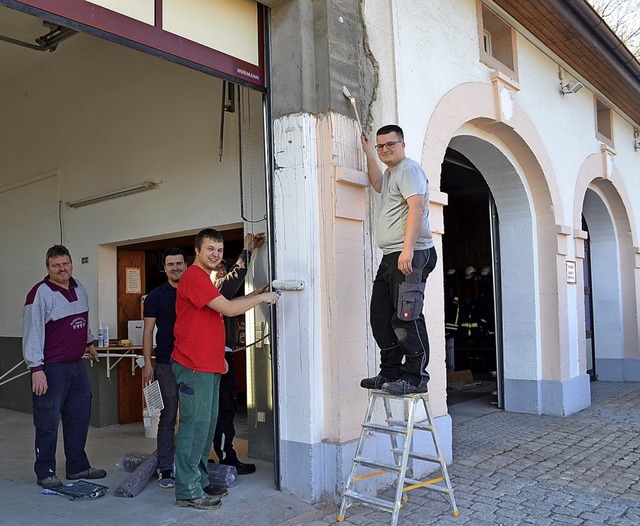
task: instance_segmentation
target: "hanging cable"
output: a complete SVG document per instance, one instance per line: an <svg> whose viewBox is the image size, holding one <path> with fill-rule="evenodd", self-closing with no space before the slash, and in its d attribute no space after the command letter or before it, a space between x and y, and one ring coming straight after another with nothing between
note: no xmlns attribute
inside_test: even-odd
<svg viewBox="0 0 640 526"><path fill-rule="evenodd" d="M240 155L239 160L239 183L240 195L241 217L246 223L253 224L265 221L267 217L266 213L262 218L256 220L247 217L246 208L246 199L250 200L250 208L253 213L253 178L254 180L252 152L253 148L251 125L251 112L250 93L248 89L240 87L238 91L238 150ZM248 164L249 190L249 197L246 196L244 183L245 173L245 164Z"/></svg>

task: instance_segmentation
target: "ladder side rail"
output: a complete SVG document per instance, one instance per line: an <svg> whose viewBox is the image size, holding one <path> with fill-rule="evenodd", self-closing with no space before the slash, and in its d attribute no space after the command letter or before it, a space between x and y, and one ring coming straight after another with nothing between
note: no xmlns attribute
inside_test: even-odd
<svg viewBox="0 0 640 526"><path fill-rule="evenodd" d="M358 468L358 464L354 459L361 458L365 443L366 435L368 431L365 426L370 422L374 409L375 399L371 390L368 394L368 401L367 408L360 435L354 458L353 458L349 476L347 482L343 495L339 515L339 517L345 518L347 508L351 505L351 501L348 495L351 491L351 487L353 483Z"/></svg>
<svg viewBox="0 0 640 526"><path fill-rule="evenodd" d="M387 425L394 427L400 427L399 425L394 426L394 422L396 425L398 421L394 421L390 400L387 396L381 396L384 405ZM397 453L398 449L398 443L397 436L392 433L389 434L391 445L391 449L394 459L395 464L399 466L401 462L401 455ZM404 422L402 424L404 427Z"/></svg>
<svg viewBox="0 0 640 526"><path fill-rule="evenodd" d="M437 431L437 427L434 422L430 409L430 405L424 396L421 399L424 405L427 416L431 426L431 433L436 451L436 455L440 460L440 464L441 472L445 482L449 498L453 511L453 515L457 516L459 512L456 503L453 489L446 464L446 458L441 447Z"/></svg>
<svg viewBox="0 0 640 526"><path fill-rule="evenodd" d="M413 396L409 397L403 397L403 410L407 420L407 426L406 435L404 439L402 456L400 468L400 472L398 476L394 502L395 506L392 516L391 526L396 526L398 518L404 491L404 482L407 470L407 465L409 458L409 453L412 447L413 431L416 405L417 399Z"/></svg>

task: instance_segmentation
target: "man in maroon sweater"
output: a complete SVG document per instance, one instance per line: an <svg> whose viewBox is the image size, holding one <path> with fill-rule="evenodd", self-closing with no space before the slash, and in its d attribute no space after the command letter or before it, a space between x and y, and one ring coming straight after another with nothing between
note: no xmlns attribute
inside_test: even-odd
<svg viewBox="0 0 640 526"><path fill-rule="evenodd" d="M71 480L84 479L98 479L106 476L106 471L91 467L85 451L91 408L91 392L88 378L82 358L87 351L96 362L98 358L89 326L89 312L87 292L80 282L72 277L73 266L69 252L63 245L56 245L47 250L46 265L48 276L34 286L28 293L23 311L23 353L26 364L31 370L36 461L34 467L38 484L48 490L63 485L56 473L56 451L59 422L62 416L64 446L66 461L66 478Z"/></svg>

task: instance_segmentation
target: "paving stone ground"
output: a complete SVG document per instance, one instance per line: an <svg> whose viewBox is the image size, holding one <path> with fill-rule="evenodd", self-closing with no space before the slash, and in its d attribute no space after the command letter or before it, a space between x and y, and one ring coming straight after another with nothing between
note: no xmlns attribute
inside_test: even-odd
<svg viewBox="0 0 640 526"><path fill-rule="evenodd" d="M640 382L592 382L592 407L568 417L558 417L497 412L453 426L453 446L454 458L449 470L460 514L453 518L449 502L436 492L412 491L400 514L398 524L409 526L433 525L512 526L526 525L545 526L640 526ZM347 511L345 520L339 524L336 520L338 506L325 506L326 516L309 524L319 526L334 524L368 526L390 525L391 514L354 503ZM393 500L390 488L378 495L386 500Z"/></svg>

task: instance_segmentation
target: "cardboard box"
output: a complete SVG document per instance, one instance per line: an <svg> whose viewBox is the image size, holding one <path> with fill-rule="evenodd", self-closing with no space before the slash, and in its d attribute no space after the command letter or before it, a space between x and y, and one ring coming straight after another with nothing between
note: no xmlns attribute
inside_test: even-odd
<svg viewBox="0 0 640 526"><path fill-rule="evenodd" d="M128 320L128 339L131 341L131 345L138 346L142 345L143 333L143 329L144 325L143 320ZM155 347L156 341L157 327L158 326L154 327L153 340L153 344Z"/></svg>

